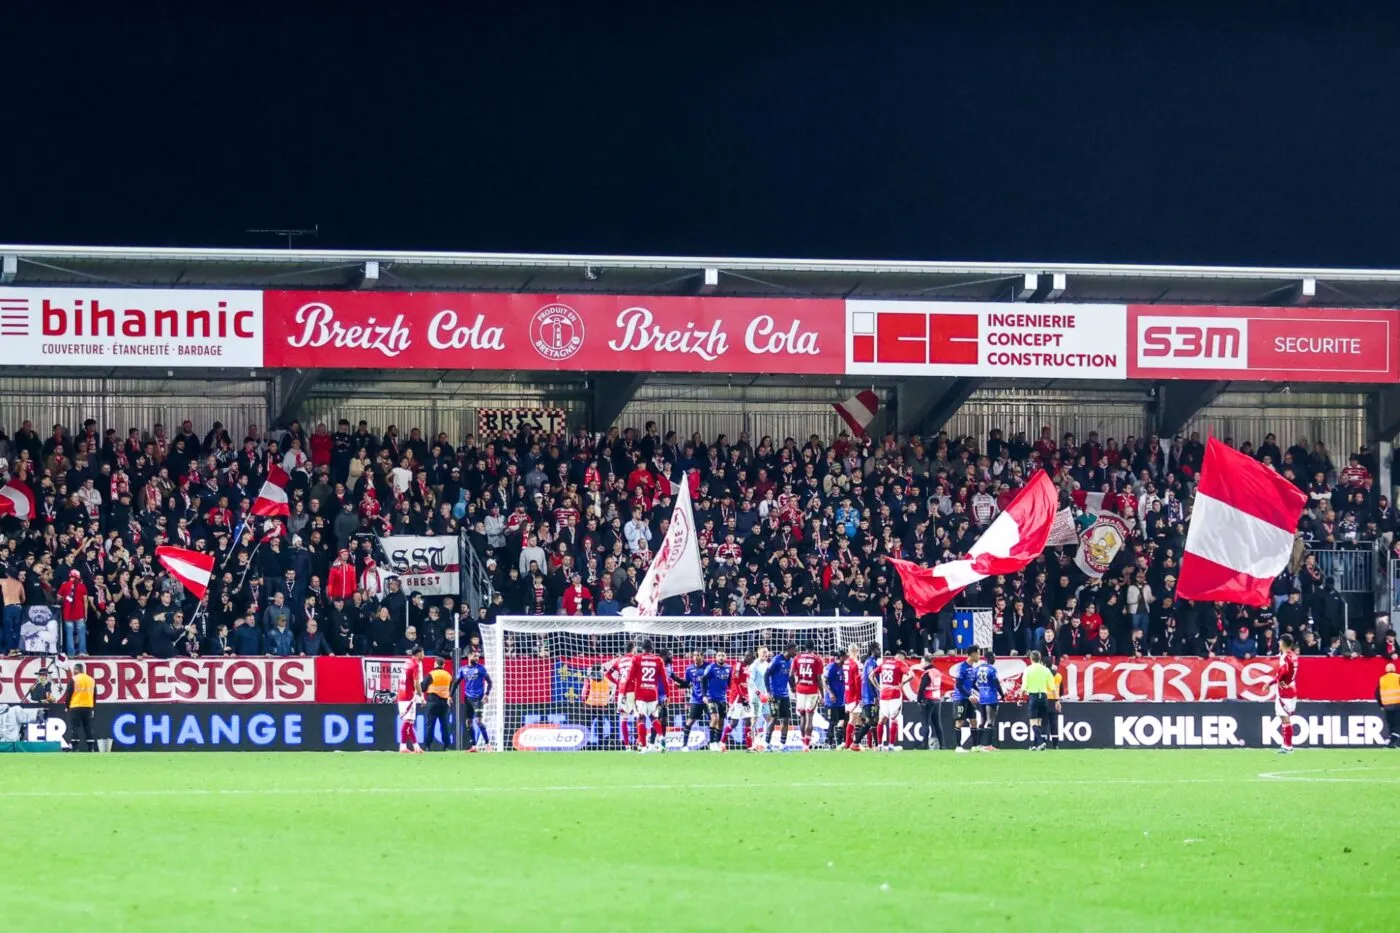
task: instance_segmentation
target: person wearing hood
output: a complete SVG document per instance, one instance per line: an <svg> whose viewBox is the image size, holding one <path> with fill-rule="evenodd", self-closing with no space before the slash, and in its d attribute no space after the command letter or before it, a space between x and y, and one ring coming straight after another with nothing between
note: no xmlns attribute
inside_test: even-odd
<svg viewBox="0 0 1400 933"><path fill-rule="evenodd" d="M341 548L329 571L326 589L328 598L332 600L339 599L349 599L357 587L355 568L348 548Z"/></svg>
<svg viewBox="0 0 1400 933"><path fill-rule="evenodd" d="M78 569L71 569L67 579L59 588L58 595L60 602L65 641L65 652L69 655L87 655L87 615L92 602Z"/></svg>

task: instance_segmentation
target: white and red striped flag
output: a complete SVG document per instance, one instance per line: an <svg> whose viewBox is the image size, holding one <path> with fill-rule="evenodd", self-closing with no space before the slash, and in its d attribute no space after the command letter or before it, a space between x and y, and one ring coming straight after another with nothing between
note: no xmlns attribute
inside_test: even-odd
<svg viewBox="0 0 1400 933"><path fill-rule="evenodd" d="M624 615L656 616L662 599L704 589L705 583L697 542L689 483L682 482L680 488L666 536L661 542L637 593L635 610L629 606Z"/></svg>
<svg viewBox="0 0 1400 933"><path fill-rule="evenodd" d="M156 556L161 565L179 580L190 593L200 600L205 599L215 560L213 553L205 553L173 546L157 546Z"/></svg>
<svg viewBox="0 0 1400 933"><path fill-rule="evenodd" d="M965 587L989 576L1012 573L1025 569L1046 547L1057 510L1058 494L1048 474L1038 470L1030 482L996 518L969 551L968 558L940 564L930 568L902 560L890 558L902 581L906 600L918 615L934 614Z"/></svg>
<svg viewBox="0 0 1400 933"><path fill-rule="evenodd" d="M0 517L8 515L23 521L32 520L37 512L37 503L34 493L27 484L17 479L11 479L4 487L0 487Z"/></svg>
<svg viewBox="0 0 1400 933"><path fill-rule="evenodd" d="M278 466L270 466L267 479L252 506L251 511L253 515L267 517L286 517L290 515L289 503L286 488L289 482L289 475Z"/></svg>
<svg viewBox="0 0 1400 933"><path fill-rule="evenodd" d="M867 428L875 418L879 408L879 397L873 390L865 390L845 401L832 405L838 414L857 436L865 436Z"/></svg>
<svg viewBox="0 0 1400 933"><path fill-rule="evenodd" d="M1278 473L1211 437L1207 444L1187 534L1177 587L1177 597L1199 601L1224 602L1256 606L1268 605L1270 585L1291 559L1297 525L1306 503L1306 495Z"/></svg>

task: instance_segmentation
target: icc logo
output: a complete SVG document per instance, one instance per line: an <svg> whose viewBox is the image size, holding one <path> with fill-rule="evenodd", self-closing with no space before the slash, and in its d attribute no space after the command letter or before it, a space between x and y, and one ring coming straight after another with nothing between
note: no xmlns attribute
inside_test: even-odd
<svg viewBox="0 0 1400 933"><path fill-rule="evenodd" d="M564 304L550 304L538 310L531 321L530 330L531 344L543 359L558 362L571 358L582 348L584 336L584 327L582 319L578 312Z"/></svg>

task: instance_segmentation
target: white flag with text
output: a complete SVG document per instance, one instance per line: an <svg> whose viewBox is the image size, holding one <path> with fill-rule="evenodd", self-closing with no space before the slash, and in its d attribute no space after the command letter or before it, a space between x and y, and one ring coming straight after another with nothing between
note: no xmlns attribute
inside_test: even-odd
<svg viewBox="0 0 1400 933"><path fill-rule="evenodd" d="M640 616L656 616L662 599L701 590L705 585L701 566L689 484L683 477L668 529L638 590L636 614Z"/></svg>

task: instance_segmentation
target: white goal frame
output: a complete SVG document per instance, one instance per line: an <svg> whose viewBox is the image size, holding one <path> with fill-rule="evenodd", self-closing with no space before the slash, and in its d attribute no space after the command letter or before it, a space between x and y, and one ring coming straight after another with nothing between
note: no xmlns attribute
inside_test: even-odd
<svg viewBox="0 0 1400 933"><path fill-rule="evenodd" d="M638 616L501 615L494 624L480 625L484 663L493 683L491 699L483 712L492 745L498 751L511 748L505 729L505 644L507 635L545 635L612 636L623 635L721 638L750 632L831 630L835 644L844 649L848 644L875 642L883 653L883 618L877 615L821 616ZM774 651L781 651L781 645L773 644Z"/></svg>

